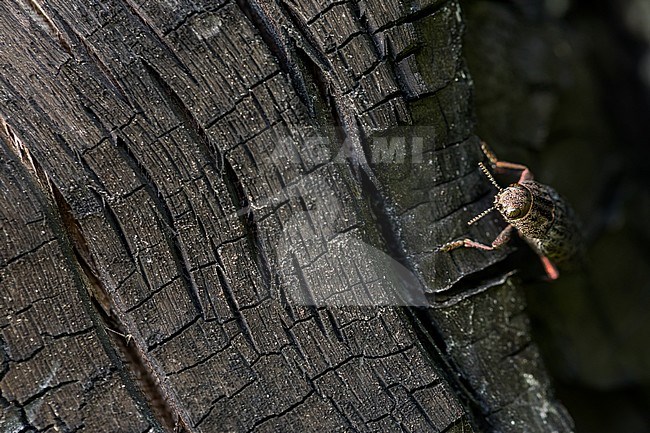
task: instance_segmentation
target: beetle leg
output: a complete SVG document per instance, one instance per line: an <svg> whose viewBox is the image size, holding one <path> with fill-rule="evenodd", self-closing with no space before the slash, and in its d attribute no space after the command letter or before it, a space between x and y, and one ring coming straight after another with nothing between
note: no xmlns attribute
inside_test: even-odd
<svg viewBox="0 0 650 433"><path fill-rule="evenodd" d="M452 250L463 247L468 248L474 248L489 251L494 249L494 247L477 242L466 238L467 239L462 239L446 243L438 248L438 250L446 252L452 251Z"/></svg>
<svg viewBox="0 0 650 433"><path fill-rule="evenodd" d="M464 246L465 241L470 241L467 239L462 239L460 240L452 241L444 244L438 247L437 250L438 251L448 252L453 250Z"/></svg>
<svg viewBox="0 0 650 433"><path fill-rule="evenodd" d="M511 237L512 231L515 227L511 225L508 225L500 232L492 243L493 250L494 249L499 248L505 244L509 241Z"/></svg>
<svg viewBox="0 0 650 433"><path fill-rule="evenodd" d="M533 175L531 171L525 166L521 164L513 163L502 161L497 161L494 166L496 171L503 172L499 170L506 169L518 171L521 171L520 177L517 183L520 183L525 180L533 180Z"/></svg>
<svg viewBox="0 0 650 433"><path fill-rule="evenodd" d="M556 266L552 263L550 261L546 256L540 256L543 265L547 275L550 280L556 280L559 276L559 272Z"/></svg>
<svg viewBox="0 0 650 433"><path fill-rule="evenodd" d="M520 164L503 161L499 161L494 153L488 146L484 141L481 141L481 148L484 153L491 163L494 168L497 172L501 173L505 170L512 170L521 172L518 184L525 180L533 180L533 175L527 166Z"/></svg>
<svg viewBox="0 0 650 433"><path fill-rule="evenodd" d="M500 248L509 241L512 231L514 227L512 225L508 225L495 239L490 245L486 245L467 238L446 243L438 248L441 251L447 252L462 247L479 249L489 251Z"/></svg>

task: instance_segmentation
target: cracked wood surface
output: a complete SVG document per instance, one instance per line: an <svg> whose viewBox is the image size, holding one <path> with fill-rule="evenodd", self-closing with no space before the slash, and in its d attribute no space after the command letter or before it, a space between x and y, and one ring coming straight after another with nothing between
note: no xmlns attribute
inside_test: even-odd
<svg viewBox="0 0 650 433"><path fill-rule="evenodd" d="M471 84L461 57L463 22L457 1L394 2L160 1L115 0L102 2L17 0L0 4L2 217L0 375L1 424L6 431L436 431L571 431L571 421L552 397L546 375L530 336L522 300L511 281L490 289L510 271L500 264L510 250L488 254L467 250L441 255L434 248L466 231L466 220L491 202L489 186L476 167L483 157L472 131ZM447 308L423 309L460 286L480 292ZM395 136L406 137L406 158L398 163L388 157ZM499 230L499 220L487 218L471 231L488 238Z"/></svg>

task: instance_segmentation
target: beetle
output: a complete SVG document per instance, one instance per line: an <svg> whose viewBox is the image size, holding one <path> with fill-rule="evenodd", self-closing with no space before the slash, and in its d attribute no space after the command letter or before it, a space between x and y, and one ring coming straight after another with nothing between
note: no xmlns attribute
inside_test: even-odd
<svg viewBox="0 0 650 433"><path fill-rule="evenodd" d="M496 156L487 146L486 142L481 142L481 148L489 160L494 171L498 173L508 170L520 171L519 180L505 188L501 187L484 164L479 161L479 167L491 183L498 191L495 196L493 206L468 221L468 225L474 224L496 208L508 224L489 246L470 239L462 239L449 242L441 246L439 250L448 252L461 247L474 248L488 251L500 248L510 240L513 230L517 231L520 237L526 241L539 255L547 275L552 281L560 277L556 265L571 264L581 255L582 239L575 215L568 203L553 188L535 181L530 170L524 165L498 160Z"/></svg>

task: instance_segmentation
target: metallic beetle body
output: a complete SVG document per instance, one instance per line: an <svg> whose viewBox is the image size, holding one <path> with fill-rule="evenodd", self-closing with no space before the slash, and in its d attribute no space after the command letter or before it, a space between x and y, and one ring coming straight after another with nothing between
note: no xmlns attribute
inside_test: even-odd
<svg viewBox="0 0 650 433"><path fill-rule="evenodd" d="M581 242L579 229L573 212L566 202L553 188L532 180L525 180L515 184L525 189L530 198L530 205L526 213L518 218L509 218L506 212L507 206L513 204L511 198L504 195L505 191L516 186L511 186L498 193L495 197L495 206L507 222L516 228L520 236L530 244L539 254L544 256L554 263L560 265L571 262L579 253Z"/></svg>
<svg viewBox="0 0 650 433"><path fill-rule="evenodd" d="M494 170L501 172L512 170L520 172L519 181L503 189L494 179L484 164L480 161L479 166L491 183L498 189L493 206L470 220L468 224L473 224L495 209L498 210L508 224L489 246L467 238L449 242L439 247L440 251L450 251L460 247L481 249L487 251L500 248L508 242L512 231L516 229L519 234L539 255L547 275L551 279L556 279L559 275L556 265L573 265L581 256L582 240L575 216L567 203L555 190L548 186L535 181L529 169L524 165L501 161L482 142L482 150L490 161Z"/></svg>

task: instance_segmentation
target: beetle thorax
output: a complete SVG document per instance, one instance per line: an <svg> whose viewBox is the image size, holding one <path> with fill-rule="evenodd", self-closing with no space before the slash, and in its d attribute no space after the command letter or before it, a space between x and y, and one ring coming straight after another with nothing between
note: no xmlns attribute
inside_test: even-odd
<svg viewBox="0 0 650 433"><path fill-rule="evenodd" d="M495 197L494 202L495 207L503 216L508 222L512 223L526 216L530 211L532 203L532 199L530 191L521 184L513 184L499 191Z"/></svg>

